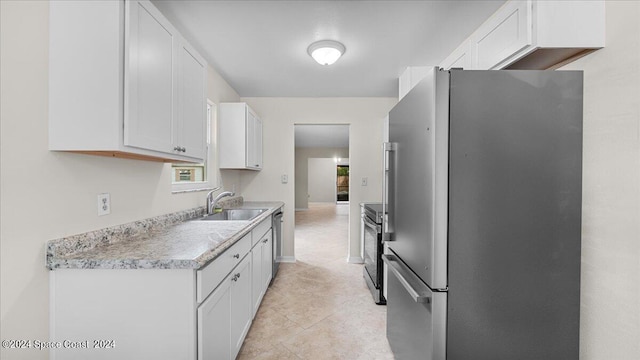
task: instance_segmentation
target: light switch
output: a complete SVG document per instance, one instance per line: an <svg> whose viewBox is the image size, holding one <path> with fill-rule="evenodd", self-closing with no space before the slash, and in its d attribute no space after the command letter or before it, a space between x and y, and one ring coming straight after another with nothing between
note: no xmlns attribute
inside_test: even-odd
<svg viewBox="0 0 640 360"><path fill-rule="evenodd" d="M288 176L285 174L284 173L281 177L281 183L283 184L287 184L288 182Z"/></svg>

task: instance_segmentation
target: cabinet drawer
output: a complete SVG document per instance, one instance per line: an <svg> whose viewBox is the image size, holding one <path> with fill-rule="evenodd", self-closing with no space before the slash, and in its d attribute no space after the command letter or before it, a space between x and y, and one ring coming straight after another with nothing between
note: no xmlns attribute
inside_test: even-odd
<svg viewBox="0 0 640 360"><path fill-rule="evenodd" d="M270 230L272 225L272 218L270 215L268 218L264 220L255 227L252 231L252 247L256 245L264 236L266 232Z"/></svg>
<svg viewBox="0 0 640 360"><path fill-rule="evenodd" d="M211 263L201 270L198 270L196 274L197 288L197 302L201 303L218 285L227 275L244 257L251 250L251 234L247 234L241 239L223 253Z"/></svg>

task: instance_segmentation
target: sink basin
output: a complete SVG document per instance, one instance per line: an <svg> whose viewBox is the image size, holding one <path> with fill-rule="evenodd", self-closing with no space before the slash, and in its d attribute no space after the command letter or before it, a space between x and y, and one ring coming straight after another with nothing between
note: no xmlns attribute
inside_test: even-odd
<svg viewBox="0 0 640 360"><path fill-rule="evenodd" d="M248 220L252 220L268 209L225 209L220 212L202 217L200 220L205 221L213 221Z"/></svg>

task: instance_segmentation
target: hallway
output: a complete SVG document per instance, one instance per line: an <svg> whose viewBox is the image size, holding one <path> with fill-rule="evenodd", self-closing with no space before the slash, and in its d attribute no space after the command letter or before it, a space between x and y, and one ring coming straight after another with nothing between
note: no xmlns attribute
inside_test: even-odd
<svg viewBox="0 0 640 360"><path fill-rule="evenodd" d="M296 263L282 263L277 277L267 292L238 357L244 359L393 359L385 334L386 318L386 307L375 305L362 277L362 265L346 263L348 234L348 205L337 205L330 203L309 203L309 211L296 211L295 243Z"/></svg>

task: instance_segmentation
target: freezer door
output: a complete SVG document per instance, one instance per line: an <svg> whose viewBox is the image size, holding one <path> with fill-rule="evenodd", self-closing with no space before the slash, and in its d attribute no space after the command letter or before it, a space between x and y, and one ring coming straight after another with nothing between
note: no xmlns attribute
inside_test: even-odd
<svg viewBox="0 0 640 360"><path fill-rule="evenodd" d="M446 314L447 292L433 292L418 279L395 255L383 255L383 259L389 270L388 282L387 315L387 337L396 360L413 360L417 359L432 360L446 360Z"/></svg>
<svg viewBox="0 0 640 360"><path fill-rule="evenodd" d="M434 69L392 109L389 115L389 139L393 146L389 156L389 202L390 239L388 246L432 289L447 289L447 221L448 165L448 89L449 73Z"/></svg>

